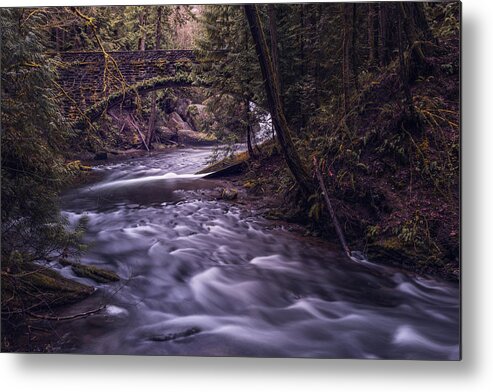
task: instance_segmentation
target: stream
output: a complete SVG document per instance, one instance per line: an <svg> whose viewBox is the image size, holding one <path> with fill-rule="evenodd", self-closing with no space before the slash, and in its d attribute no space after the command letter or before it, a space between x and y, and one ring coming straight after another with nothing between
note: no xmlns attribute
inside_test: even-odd
<svg viewBox="0 0 493 392"><path fill-rule="evenodd" d="M56 323L54 332L58 338L57 352L105 354L357 358L457 360L460 354L460 293L458 284L413 275L404 271L367 262L349 261L336 246L298 234L287 225L266 220L232 202L213 200L202 193L217 186L216 182L192 174L204 167L212 149L203 147L173 150L149 157L143 157L94 167L98 174L96 181L69 191L62 198L63 213L73 225L86 216L89 224L83 241L90 246L80 262L114 271L123 278L120 282L96 285L97 291L87 299L64 309L63 314L69 315L90 310L106 303L105 309L89 317ZM93 281L75 276L69 267L59 267L62 275L93 286Z"/></svg>

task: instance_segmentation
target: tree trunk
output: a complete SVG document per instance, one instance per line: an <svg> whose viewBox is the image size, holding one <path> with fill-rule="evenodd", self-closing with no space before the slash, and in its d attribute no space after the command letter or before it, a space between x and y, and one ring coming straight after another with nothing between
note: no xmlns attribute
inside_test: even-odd
<svg viewBox="0 0 493 392"><path fill-rule="evenodd" d="M299 35L300 41L300 58L301 70L300 77L301 75L301 80L305 81L307 76L307 72L306 55L305 56L306 48L305 42L306 38L306 15L305 4L300 4L301 9L300 20L301 30ZM306 98L303 93L300 100L299 98L299 113L301 113L301 127L303 130L306 126L307 120Z"/></svg>
<svg viewBox="0 0 493 392"><path fill-rule="evenodd" d="M375 41L375 13L374 4L368 2L368 18L367 22L368 26L368 66L373 67L376 63L377 57Z"/></svg>
<svg viewBox="0 0 493 392"><path fill-rule="evenodd" d="M314 83L317 87L315 95L315 108L320 108L321 94L322 88L320 88L325 79L321 74L321 62L319 58L322 52L320 43L321 41L321 28L322 24L321 20L322 16L322 6L319 2L319 4L315 5L316 9L316 13L314 11L312 24L314 37L313 37L315 49L314 58L312 59L312 63L314 67L313 72Z"/></svg>
<svg viewBox="0 0 493 392"><path fill-rule="evenodd" d="M410 73L410 78L415 78L420 71L421 70L428 68L428 64L423 46L423 42L427 41L433 43L434 39L426 19L424 8L422 3L412 3L402 2L400 5L399 12L403 22L403 27L407 38L411 59L409 60L415 64L411 64L416 66L417 70L413 69Z"/></svg>
<svg viewBox="0 0 493 392"><path fill-rule="evenodd" d="M279 89L275 82L277 76L269 53L264 33L261 28L260 20L256 5L249 4L244 6L244 9L255 46L265 86L267 99L272 118L273 123L276 130L278 141L283 152L284 158L296 182L305 196L309 195L313 189L313 185L310 177L305 169L297 152L291 137L291 132L281 104Z"/></svg>
<svg viewBox="0 0 493 392"><path fill-rule="evenodd" d="M348 4L341 4L341 13L343 24L342 51L342 82L343 104L343 111L345 117L349 110L349 57L350 37L348 17Z"/></svg>
<svg viewBox="0 0 493 392"><path fill-rule="evenodd" d="M151 147L153 139L154 139L156 120L157 114L157 106L156 108L157 95L155 91L151 93L151 110L146 137L146 141L149 148Z"/></svg>
<svg viewBox="0 0 493 392"><path fill-rule="evenodd" d="M352 4L351 21L351 46L350 48L351 68L353 79L353 81L356 91L359 91L359 84L357 68L357 51L356 42L357 34L356 25L357 19L356 8L356 4Z"/></svg>
<svg viewBox="0 0 493 392"><path fill-rule="evenodd" d="M400 75L401 83L405 99L405 114L409 123L411 123L413 128L418 131L422 130L422 124L414 106L413 98L411 90L409 73L411 72L409 65L409 59L406 60L404 54L404 48L402 36L402 31L403 17L401 13L397 13L398 23L398 38L400 71Z"/></svg>
<svg viewBox="0 0 493 392"><path fill-rule="evenodd" d="M378 34L379 46L378 46L380 65L382 66L386 66L390 60L388 44L388 19L387 21L388 12L387 8L389 4L380 3L379 6L379 36Z"/></svg>
<svg viewBox="0 0 493 392"><path fill-rule="evenodd" d="M147 16L146 14L146 10L143 8L141 12L140 12L138 17L139 21L139 27L141 27L141 36L139 37L138 44L138 50L141 51L145 51L146 47L146 37L145 28Z"/></svg>
<svg viewBox="0 0 493 392"><path fill-rule="evenodd" d="M246 136L247 146L248 153L250 158L255 158L255 153L253 149L252 142L252 130L250 118L250 110L249 101L247 98L244 102L245 108L245 121L246 127L247 133L246 131L247 137Z"/></svg>
<svg viewBox="0 0 493 392"><path fill-rule="evenodd" d="M408 26L412 27L415 31L415 35L420 39L426 41L430 41L434 42L434 38L426 18L424 7L423 3L415 2L401 2L401 11L404 17L408 18Z"/></svg>
<svg viewBox="0 0 493 392"><path fill-rule="evenodd" d="M284 105L284 100L283 85L281 79L278 44L279 45L278 37L277 20L277 14L276 9L274 4L269 3L268 6L269 32L271 40L270 43L271 56L275 79L274 82L276 85L279 92L281 105ZM273 127L273 139L275 139L274 126Z"/></svg>
<svg viewBox="0 0 493 392"><path fill-rule="evenodd" d="M157 94L154 90L151 94L151 111L146 138L147 140L147 144L150 148L154 138L156 122L157 110L156 104L157 100ZM157 9L156 28L156 33L155 48L156 50L160 49L161 45L162 35L162 15L163 7L159 6Z"/></svg>
<svg viewBox="0 0 493 392"><path fill-rule="evenodd" d="M414 117L414 108L412 96L409 83L408 68L406 65L404 55L404 51L402 39L402 16L399 12L398 17L398 30L399 52L399 65L401 83L403 90L405 98L406 104L406 112L409 117Z"/></svg>
<svg viewBox="0 0 493 392"><path fill-rule="evenodd" d="M162 20L163 6L158 6L157 9L156 31L156 38L155 49L159 50L160 48L161 50L162 32Z"/></svg>
<svg viewBox="0 0 493 392"><path fill-rule="evenodd" d="M272 61L275 73L276 78L274 81L282 97L282 88L281 83L279 79L280 75L279 74L279 67L278 44L278 39L276 17L276 13L275 6L271 3L269 3L267 7L268 7L269 28L271 43L271 49Z"/></svg>

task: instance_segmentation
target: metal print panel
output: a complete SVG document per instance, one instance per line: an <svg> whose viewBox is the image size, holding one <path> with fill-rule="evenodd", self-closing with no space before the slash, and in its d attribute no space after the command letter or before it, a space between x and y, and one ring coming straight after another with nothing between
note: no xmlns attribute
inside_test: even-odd
<svg viewBox="0 0 493 392"><path fill-rule="evenodd" d="M2 231L1 302L3 352L160 355L443 360L460 360L460 207L460 2L346 2L307 4L192 5L1 8Z"/></svg>

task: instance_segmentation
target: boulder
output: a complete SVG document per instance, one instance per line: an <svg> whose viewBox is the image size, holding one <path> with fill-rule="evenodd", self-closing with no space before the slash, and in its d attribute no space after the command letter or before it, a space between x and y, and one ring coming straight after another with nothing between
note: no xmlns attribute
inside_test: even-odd
<svg viewBox="0 0 493 392"><path fill-rule="evenodd" d="M238 190L233 188L234 189L225 189L227 188L223 189L221 196L222 199L225 200L231 201L237 199L238 195Z"/></svg>
<svg viewBox="0 0 493 392"><path fill-rule="evenodd" d="M188 123L192 126L193 130L198 131L206 131L209 125L213 122L214 118L212 114L208 109L206 105L196 104L192 104L187 107L186 119Z"/></svg>
<svg viewBox="0 0 493 392"><path fill-rule="evenodd" d="M175 132L179 130L192 130L192 127L185 121L183 119L177 112L171 112L173 113L169 114L168 119L165 126Z"/></svg>
<svg viewBox="0 0 493 392"><path fill-rule="evenodd" d="M188 107L192 104L192 100L185 98L181 98L176 101L175 107L175 111L183 118L187 118L187 111Z"/></svg>
<svg viewBox="0 0 493 392"><path fill-rule="evenodd" d="M171 140L175 140L177 136L177 132L165 126L160 126L156 127L156 132L159 137L163 139Z"/></svg>
<svg viewBox="0 0 493 392"><path fill-rule="evenodd" d="M177 131L177 143L185 145L207 145L214 144L218 139L213 135L208 134L203 132L198 132L191 130L186 129L182 129Z"/></svg>

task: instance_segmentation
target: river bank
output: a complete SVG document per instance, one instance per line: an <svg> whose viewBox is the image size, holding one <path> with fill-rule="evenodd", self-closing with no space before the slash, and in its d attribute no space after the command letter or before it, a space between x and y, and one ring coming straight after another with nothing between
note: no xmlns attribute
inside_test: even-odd
<svg viewBox="0 0 493 392"><path fill-rule="evenodd" d="M81 264L104 269L120 276L121 281L104 283L76 275L70 265L52 265L61 275L78 283L95 287L96 291L86 299L55 310L63 321L32 320L31 329L41 351L114 354L179 355L211 355L379 358L440 358L456 359L458 355L458 285L407 273L401 270L364 262L351 262L333 245L305 234L303 226L265 218L266 210L240 187L240 178L207 180L192 174L205 166L210 150L204 148L179 150L94 167L99 174L96 182L82 185L65 193L62 198L63 214L73 226L82 218L87 219L87 228L83 240L90 247L80 260ZM224 199L223 190L237 188L239 193L234 200ZM66 319L71 316L90 312L86 318ZM89 311L101 308L94 315Z"/></svg>
<svg viewBox="0 0 493 392"><path fill-rule="evenodd" d="M240 153L236 157L214 164L202 169L199 174L218 170L214 177L222 182L221 189L232 190L235 195L233 203L257 211L265 218L297 225L304 236L320 238L333 243L337 242L334 227L328 215L324 211L324 206L316 205L313 201L300 199L293 191L294 188L281 155L270 141L257 151L257 156L253 159L249 159L247 153ZM387 183L374 180L371 186L375 200L378 195L394 193L386 208L381 200L379 208L375 207L376 201L363 197L355 197L354 192L341 192L336 182L332 184L332 192L329 196L336 205L337 215L343 223L345 233L353 250L364 253L373 262L397 267L424 276L433 276L446 280L457 282L460 276L459 262L456 253L451 249L449 255L442 250L432 256L424 249L413 246L400 241L393 231L368 233L369 217L373 220L374 227L383 226L390 212L397 221L406 211L399 200L399 191ZM447 213L446 206L440 206L434 214L436 221L441 220L441 230L452 230L456 223ZM415 207L426 211L436 207L430 204L430 198L414 198ZM454 242L454 238L450 238L442 245L446 250L450 241ZM218 198L222 197L221 190L212 196ZM387 213L375 214L374 209L382 210ZM229 190L225 195L231 198ZM416 190L420 183L416 180ZM436 246L433 242L431 247Z"/></svg>

